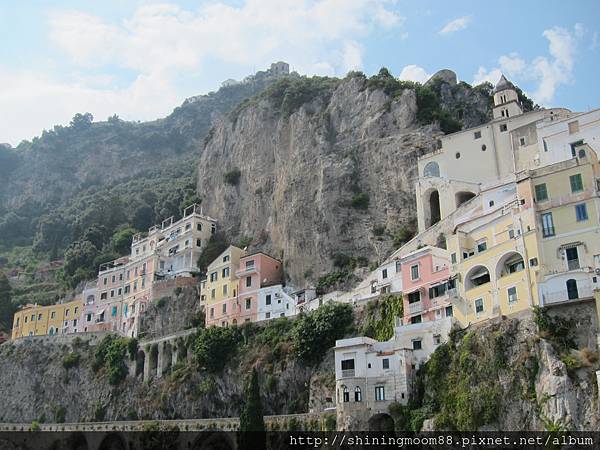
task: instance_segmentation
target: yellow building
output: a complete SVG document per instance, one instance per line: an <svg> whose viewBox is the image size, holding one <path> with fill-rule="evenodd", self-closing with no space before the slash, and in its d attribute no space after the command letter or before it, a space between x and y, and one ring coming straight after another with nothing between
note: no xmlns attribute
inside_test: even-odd
<svg viewBox="0 0 600 450"><path fill-rule="evenodd" d="M535 200L534 206L538 225L537 239L540 252L540 271L539 276L541 305L594 298L594 290L598 288L598 274L600 270L600 207L597 181L600 177L600 168L596 154L587 144L576 147L576 157L562 162L546 166L528 173L528 178L519 183L520 188L530 190Z"/></svg>
<svg viewBox="0 0 600 450"><path fill-rule="evenodd" d="M71 302L46 306L30 305L25 306L15 314L13 320L12 339L28 336L36 336L74 333L78 332L79 322L83 306L82 299L78 299Z"/></svg>
<svg viewBox="0 0 600 450"><path fill-rule="evenodd" d="M201 294L205 295L206 301L206 321L207 325L216 325L228 320L229 315L233 312L234 307L233 303L238 294L238 279L235 272L239 269L240 259L247 253L243 250L234 246L229 246L226 250L215 259L207 268L207 277L205 291Z"/></svg>
<svg viewBox="0 0 600 450"><path fill-rule="evenodd" d="M514 314L538 304L537 273L539 266L539 258L536 235L535 215L530 202L517 196L517 183L499 184L480 194L480 206L476 213L459 220L454 233L446 239L451 262L451 271L457 278L456 288L451 294L455 318L464 326L502 315Z"/></svg>

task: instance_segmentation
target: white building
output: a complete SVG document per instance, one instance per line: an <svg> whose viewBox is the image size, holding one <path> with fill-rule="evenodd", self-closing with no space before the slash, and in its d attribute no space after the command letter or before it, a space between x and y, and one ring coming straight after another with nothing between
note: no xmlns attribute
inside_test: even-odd
<svg viewBox="0 0 600 450"><path fill-rule="evenodd" d="M441 343L446 342L454 320L450 317L439 320L395 327L395 337L383 343L367 337L359 337L337 340L335 348L336 403L338 430L356 430L369 429L369 421L388 413L389 406L394 402L406 404L410 396L412 379L415 372L429 357Z"/></svg>
<svg viewBox="0 0 600 450"><path fill-rule="evenodd" d="M258 316L257 320L260 321L283 317L290 317L296 314L296 302L294 298L291 294L291 290L284 288L281 284L261 288L258 292L258 305L257 312Z"/></svg>

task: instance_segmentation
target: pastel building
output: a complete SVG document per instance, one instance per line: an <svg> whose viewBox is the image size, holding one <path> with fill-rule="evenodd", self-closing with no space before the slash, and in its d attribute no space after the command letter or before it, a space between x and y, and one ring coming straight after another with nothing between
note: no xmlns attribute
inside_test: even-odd
<svg viewBox="0 0 600 450"><path fill-rule="evenodd" d="M32 305L30 304L23 307L14 315L12 333L12 339L30 336L37 336L75 333L80 331L80 315L83 308L81 299L77 299L70 302L46 306Z"/></svg>
<svg viewBox="0 0 600 450"><path fill-rule="evenodd" d="M245 255L245 251L235 246L230 246L210 264L207 269L207 276L205 293L206 299L206 326L216 325L225 326L232 324L237 324L238 312L238 303L237 299L238 295L238 279L236 274L240 267L240 259Z"/></svg>
<svg viewBox="0 0 600 450"><path fill-rule="evenodd" d="M420 365L424 363L440 344L446 342L453 323L452 316L440 320L408 325L396 326L394 336L388 341L382 342L366 337L360 337L338 340L335 347L336 407L338 430L362 430L377 429L377 421L388 414L390 405L395 402L406 404L411 394L413 377Z"/></svg>
<svg viewBox="0 0 600 450"><path fill-rule="evenodd" d="M449 215L459 207L479 193L481 183L492 182L539 165L538 148L537 127L557 121L573 115L570 111L563 108L541 109L523 113L515 87L502 75L493 92L493 120L485 124L440 137L437 143L437 149L419 158L418 163L419 179L416 186L418 230L422 232ZM524 145L515 147L514 142Z"/></svg>
<svg viewBox="0 0 600 450"><path fill-rule="evenodd" d="M239 281L238 294L239 298L236 300L234 311L237 312L237 323L243 323L257 320L257 315L260 291L264 289L263 294L265 301L265 310L268 305L274 307L282 305L282 299L283 289L269 289L276 285L281 285L283 278L283 269L281 261L266 254L261 252L257 252L240 258L240 264L236 274ZM266 305L268 300L270 300L270 304Z"/></svg>
<svg viewBox="0 0 600 450"><path fill-rule="evenodd" d="M414 324L431 321L453 316L453 307L449 300L448 291L455 288L455 278L450 276L448 252L442 249L430 246L426 246L408 254L398 260L401 269L403 290L404 316L403 320L405 324Z"/></svg>

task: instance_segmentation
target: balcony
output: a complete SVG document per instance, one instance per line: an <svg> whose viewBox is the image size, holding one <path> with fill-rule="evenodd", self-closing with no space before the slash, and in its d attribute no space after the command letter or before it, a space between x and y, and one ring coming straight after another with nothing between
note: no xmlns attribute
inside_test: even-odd
<svg viewBox="0 0 600 450"><path fill-rule="evenodd" d="M342 378L351 378L355 377L355 369L343 369L342 372Z"/></svg>
<svg viewBox="0 0 600 450"><path fill-rule="evenodd" d="M252 274L257 273L257 269L256 265L250 265L252 266L247 266L243 268L238 269L235 273L238 278L240 277L247 276Z"/></svg>
<svg viewBox="0 0 600 450"><path fill-rule="evenodd" d="M583 280L581 281L577 281L576 286L567 289L566 285L562 290L544 293L542 293L542 304L546 305L550 304L566 302L570 302L593 297L595 286L590 280Z"/></svg>
<svg viewBox="0 0 600 450"><path fill-rule="evenodd" d="M409 314L413 314L421 312L423 309L422 303L420 300L419 302L411 303L409 303L408 308L408 310Z"/></svg>

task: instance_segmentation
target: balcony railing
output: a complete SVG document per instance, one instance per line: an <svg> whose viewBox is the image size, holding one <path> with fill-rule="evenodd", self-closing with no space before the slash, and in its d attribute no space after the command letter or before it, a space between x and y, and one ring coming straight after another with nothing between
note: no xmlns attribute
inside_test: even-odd
<svg viewBox="0 0 600 450"><path fill-rule="evenodd" d="M350 378L355 376L355 369L344 369L346 370L342 370L342 377L345 378Z"/></svg>
<svg viewBox="0 0 600 450"><path fill-rule="evenodd" d="M580 269L580 265L579 260L567 260L568 270L575 270Z"/></svg>
<svg viewBox="0 0 600 450"><path fill-rule="evenodd" d="M543 304L547 304L578 300L593 297L595 287L593 283L589 281L578 281L575 289L568 291L566 287L562 290L545 293L542 293Z"/></svg>
<svg viewBox="0 0 600 450"><path fill-rule="evenodd" d="M422 311L422 303L420 300L419 302L411 303L409 303L408 307L408 311L410 315L411 314L417 313Z"/></svg>

